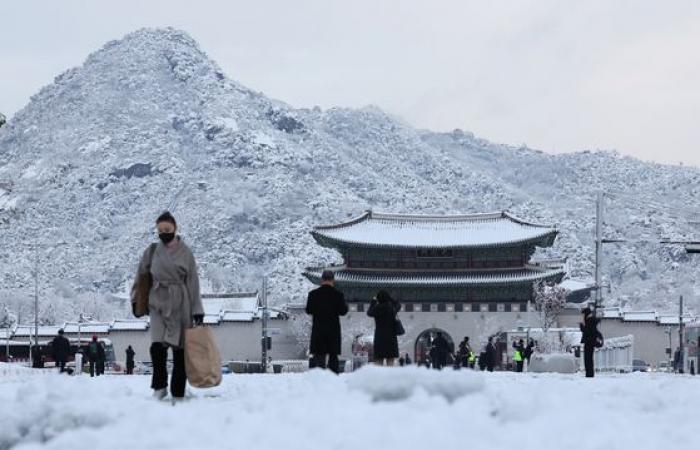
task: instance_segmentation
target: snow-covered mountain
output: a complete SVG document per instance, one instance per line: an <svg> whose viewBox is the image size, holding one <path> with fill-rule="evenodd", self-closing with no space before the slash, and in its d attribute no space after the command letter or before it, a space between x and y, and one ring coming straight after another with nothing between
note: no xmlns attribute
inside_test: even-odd
<svg viewBox="0 0 700 450"><path fill-rule="evenodd" d="M700 169L654 164L602 151L553 156L534 150L490 143L467 132L436 133L416 129L374 107L359 109L297 109L247 88L228 78L186 33L171 28L138 30L90 55L82 66L59 75L0 129L0 217L3 240L1 302L33 295L33 244L38 244L43 318L48 321L73 316L91 306L97 316L105 293L123 291L130 281L138 257L148 241L155 239L153 220L165 208L174 212L212 290L255 289L263 273L269 274L273 302L301 301L310 286L300 274L305 265L337 260L338 256L315 245L308 232L313 225L340 221L368 209L396 212L478 212L507 209L530 220L556 224L562 233L551 253L569 258L573 276L590 277L593 266L594 193L600 189L616 195L607 204L606 235L647 239L692 237L697 230L686 219L700 196ZM698 264L680 248L642 243L607 246L604 272L611 286L605 297L639 307L671 307L679 293L690 294L698 286L692 275Z"/></svg>

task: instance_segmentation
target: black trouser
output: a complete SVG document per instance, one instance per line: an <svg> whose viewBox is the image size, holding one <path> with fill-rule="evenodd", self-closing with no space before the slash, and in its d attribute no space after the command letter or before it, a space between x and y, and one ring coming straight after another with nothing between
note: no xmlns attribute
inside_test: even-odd
<svg viewBox="0 0 700 450"><path fill-rule="evenodd" d="M496 367L492 364L488 364L487 362L487 369L489 372L493 372L494 371L494 367Z"/></svg>
<svg viewBox="0 0 700 450"><path fill-rule="evenodd" d="M129 375L133 374L134 364L135 363L127 363L126 370L127 368L127 374Z"/></svg>
<svg viewBox="0 0 700 450"><path fill-rule="evenodd" d="M595 348L593 344L584 344L584 362L586 377L594 377L594 367L593 356Z"/></svg>
<svg viewBox="0 0 700 450"><path fill-rule="evenodd" d="M313 356L311 360L310 368L319 368L324 369L328 368L333 372L337 374L339 373L339 360L337 354L319 354Z"/></svg>
<svg viewBox="0 0 700 450"><path fill-rule="evenodd" d="M95 375L99 376L100 374L98 369L97 368L97 361L95 360L89 360L89 372L91 377L94 377Z"/></svg>
<svg viewBox="0 0 700 450"><path fill-rule="evenodd" d="M167 374L167 354L168 348L167 344L158 342L153 342L150 348L150 352L153 366L151 389L162 389L168 387ZM170 385L170 392L173 397L184 397L185 392L186 380L184 357L184 348L173 348L173 367Z"/></svg>
<svg viewBox="0 0 700 450"><path fill-rule="evenodd" d="M60 374L61 373L65 372L65 367L66 363L65 360L59 360L57 361L56 362L56 367L60 368L59 369Z"/></svg>
<svg viewBox="0 0 700 450"><path fill-rule="evenodd" d="M516 364L516 372L523 372L523 361L517 361Z"/></svg>

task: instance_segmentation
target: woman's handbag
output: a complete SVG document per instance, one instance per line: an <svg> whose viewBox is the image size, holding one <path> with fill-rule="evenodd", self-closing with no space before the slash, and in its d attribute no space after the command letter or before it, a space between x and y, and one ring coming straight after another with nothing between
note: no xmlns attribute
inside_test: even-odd
<svg viewBox="0 0 700 450"><path fill-rule="evenodd" d="M400 319L396 318L395 321L395 333L397 336L401 336L405 334L405 329Z"/></svg>
<svg viewBox="0 0 700 450"><path fill-rule="evenodd" d="M218 386L221 382L222 377L221 370L221 360L219 351L215 341L213 333L209 327L201 326L185 329L185 344L184 348L185 362L185 369L188 382L193 386L199 388L207 388Z"/></svg>
<svg viewBox="0 0 700 450"><path fill-rule="evenodd" d="M139 318L149 314L149 296L151 288L153 284L152 276L150 270L153 257L157 243L152 243L149 248L149 258L146 272L142 274L138 274L132 286L131 293L132 312L135 317Z"/></svg>
<svg viewBox="0 0 700 450"><path fill-rule="evenodd" d="M596 336L595 343L595 347L598 348L602 348L604 345L604 339L602 333L599 331L598 331Z"/></svg>

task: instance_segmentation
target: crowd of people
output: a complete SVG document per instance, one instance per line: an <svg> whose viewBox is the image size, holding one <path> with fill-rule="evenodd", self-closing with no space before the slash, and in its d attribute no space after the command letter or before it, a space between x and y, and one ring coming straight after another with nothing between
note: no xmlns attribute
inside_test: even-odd
<svg viewBox="0 0 700 450"><path fill-rule="evenodd" d="M309 293L305 312L312 316L312 328L310 341L311 367L326 368L339 373L338 357L341 352L341 334L340 317L347 314L348 308L341 291L335 288L334 271L324 270L321 276L321 285ZM374 364L392 366L398 361L401 366L413 363L408 354L399 358L398 336L403 333L403 327L398 317L401 306L399 302L391 297L387 291L380 290L371 302L367 312L368 316L374 319L375 324L372 357ZM438 331L429 340L429 349L422 363L437 370L447 367L451 362L455 369L468 368L484 370L492 372L496 368L499 354L491 336L477 357L468 336L461 341L456 352L451 347L447 339ZM584 364L587 377L594 377L593 354L595 348L602 346L602 335L597 328L599 320L591 308L584 308L580 325L584 350ZM525 364L529 363L536 347L535 339L513 341L513 367L516 372L523 372Z"/></svg>

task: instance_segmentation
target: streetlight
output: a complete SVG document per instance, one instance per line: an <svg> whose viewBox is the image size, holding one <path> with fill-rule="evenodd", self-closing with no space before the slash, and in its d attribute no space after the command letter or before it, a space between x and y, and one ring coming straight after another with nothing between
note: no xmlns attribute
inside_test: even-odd
<svg viewBox="0 0 700 450"><path fill-rule="evenodd" d="M668 334L669 338L669 348L668 353L669 357L668 358L669 364L667 370L669 372L671 371L672 365L672 328L668 325L665 330L666 334Z"/></svg>
<svg viewBox="0 0 700 450"><path fill-rule="evenodd" d="M34 250L34 332L35 330L34 339L34 345L37 351L39 346L38 341L38 323L39 301L39 246L42 245L48 248L54 248L60 246L71 245L65 241L61 241L50 244L40 244L36 243L28 245ZM30 341L29 356L33 364L33 349Z"/></svg>

